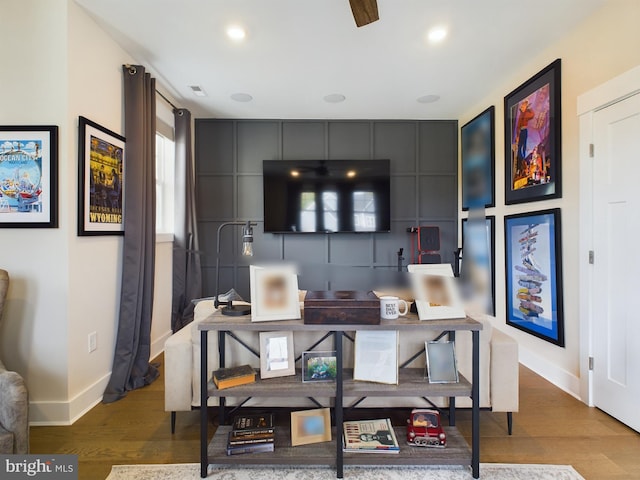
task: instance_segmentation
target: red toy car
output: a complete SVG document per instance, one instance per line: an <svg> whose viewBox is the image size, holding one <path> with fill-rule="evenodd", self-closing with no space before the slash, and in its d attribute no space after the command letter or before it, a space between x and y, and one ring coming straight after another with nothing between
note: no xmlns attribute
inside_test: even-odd
<svg viewBox="0 0 640 480"><path fill-rule="evenodd" d="M446 435L441 425L439 412L431 409L413 409L410 417L407 421L407 442L409 445L429 447L446 447Z"/></svg>

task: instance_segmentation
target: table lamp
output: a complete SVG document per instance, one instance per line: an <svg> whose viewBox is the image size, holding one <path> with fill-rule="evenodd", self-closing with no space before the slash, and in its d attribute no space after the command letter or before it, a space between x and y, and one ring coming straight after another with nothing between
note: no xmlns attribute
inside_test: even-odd
<svg viewBox="0 0 640 480"><path fill-rule="evenodd" d="M217 234L216 269L216 279L214 305L217 309L221 305L226 305L220 309L223 315L234 316L250 315L251 311L250 305L234 305L232 299L222 302L218 299L219 295L218 288L219 288L220 256L220 246L221 232L224 227L232 225L243 226L242 233L242 256L253 256L253 226L258 224L248 221L246 222L227 222L223 223L218 227Z"/></svg>

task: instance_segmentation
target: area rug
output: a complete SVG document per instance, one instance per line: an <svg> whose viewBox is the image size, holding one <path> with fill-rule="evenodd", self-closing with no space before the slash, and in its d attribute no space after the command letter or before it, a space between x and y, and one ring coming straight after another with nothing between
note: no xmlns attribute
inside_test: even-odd
<svg viewBox="0 0 640 480"><path fill-rule="evenodd" d="M469 480L473 478L468 467L369 467L358 467L344 466L344 480ZM227 468L210 466L207 480L336 480L336 471L329 468L257 467ZM572 468L566 465L540 465L494 464L485 463L480 465L480 479L485 480L586 480ZM106 480L199 480L200 464L168 464L166 465L115 465Z"/></svg>

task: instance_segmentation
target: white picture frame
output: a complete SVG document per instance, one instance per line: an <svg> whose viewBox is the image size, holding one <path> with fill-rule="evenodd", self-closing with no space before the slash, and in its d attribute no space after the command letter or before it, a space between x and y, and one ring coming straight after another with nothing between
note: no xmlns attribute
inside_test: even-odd
<svg viewBox="0 0 640 480"><path fill-rule="evenodd" d="M397 330L360 330L355 333L354 352L354 380L397 385L399 373L398 350L399 334Z"/></svg>
<svg viewBox="0 0 640 480"><path fill-rule="evenodd" d="M426 370L429 383L459 383L459 377L455 352L455 343L452 341L425 341L426 365Z"/></svg>
<svg viewBox="0 0 640 480"><path fill-rule="evenodd" d="M260 378L263 379L295 375L295 359L293 333L292 331L277 331L273 332L260 332L259 336L260 344Z"/></svg>
<svg viewBox="0 0 640 480"><path fill-rule="evenodd" d="M273 321L295 319L301 319L300 305L298 293L298 283L297 272L294 266L290 265L264 266L250 265L250 286L252 315L251 320L255 322L264 321Z"/></svg>
<svg viewBox="0 0 640 480"><path fill-rule="evenodd" d="M419 320L456 319L466 317L465 309L450 264L433 264L417 265L408 265Z"/></svg>

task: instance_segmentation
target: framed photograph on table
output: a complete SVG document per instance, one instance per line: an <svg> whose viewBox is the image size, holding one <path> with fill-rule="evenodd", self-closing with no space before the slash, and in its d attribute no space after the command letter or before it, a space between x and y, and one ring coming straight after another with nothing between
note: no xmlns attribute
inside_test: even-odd
<svg viewBox="0 0 640 480"><path fill-rule="evenodd" d="M337 372L337 359L335 351L305 351L302 355L302 378L303 382L330 382L336 380Z"/></svg>
<svg viewBox="0 0 640 480"><path fill-rule="evenodd" d="M495 118L495 108L491 106L466 124L461 127L461 157L462 179L462 207L464 211L470 208L486 208L495 206Z"/></svg>
<svg viewBox="0 0 640 480"><path fill-rule="evenodd" d="M260 376L262 379L295 375L295 365L293 335L293 331L279 331L275 332L262 332L259 334L260 344Z"/></svg>
<svg viewBox="0 0 640 480"><path fill-rule="evenodd" d="M457 284L450 264L414 264L407 267L411 277L412 289L414 294L417 311L420 320L448 319L465 318L466 314Z"/></svg>
<svg viewBox="0 0 640 480"><path fill-rule="evenodd" d="M294 266L287 265L279 266L262 266L250 265L250 283L251 299L252 321L274 321L301 318L300 305L298 291L298 283L297 272Z"/></svg>
<svg viewBox="0 0 640 480"><path fill-rule="evenodd" d="M291 412L291 436L292 446L294 446L331 441L331 429L330 408L321 408L317 409Z"/></svg>
<svg viewBox="0 0 640 480"><path fill-rule="evenodd" d="M560 208L505 216L506 314L507 324L559 346L564 346L564 335L561 242L561 221Z"/></svg>
<svg viewBox="0 0 640 480"><path fill-rule="evenodd" d="M58 126L0 126L0 228L58 228Z"/></svg>
<svg viewBox="0 0 640 480"><path fill-rule="evenodd" d="M125 184L124 173L125 151L125 138L82 116L79 119L79 143L78 147L79 157L78 220L78 236L115 235L124 235L123 206Z"/></svg>
<svg viewBox="0 0 640 480"><path fill-rule="evenodd" d="M462 219L462 251L464 255L461 260L460 275L473 286L473 297L482 303L482 307L491 315L495 315L495 215L478 218Z"/></svg>
<svg viewBox="0 0 640 480"><path fill-rule="evenodd" d="M455 350L455 343L451 341L442 342L432 341L425 342L426 362L426 370L429 383L458 383L459 379Z"/></svg>
<svg viewBox="0 0 640 480"><path fill-rule="evenodd" d="M505 127L505 204L515 204L561 197L561 62L559 58L509 94L504 99Z"/></svg>

